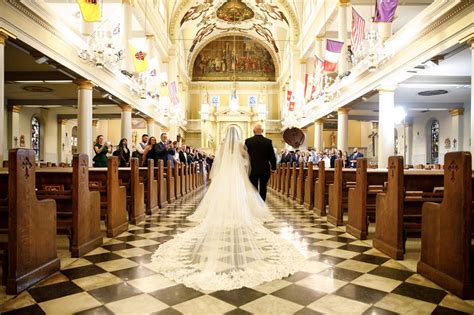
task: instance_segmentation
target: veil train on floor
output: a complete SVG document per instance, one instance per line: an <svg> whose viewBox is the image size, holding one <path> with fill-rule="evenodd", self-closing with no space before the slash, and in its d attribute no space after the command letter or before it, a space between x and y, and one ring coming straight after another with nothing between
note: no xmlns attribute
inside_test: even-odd
<svg viewBox="0 0 474 315"><path fill-rule="evenodd" d="M151 258L156 269L169 278L192 288L211 291L236 289L244 286L251 287L287 276L299 270L304 262L304 257L292 244L265 228L262 223L273 220L272 215L254 187L248 179L249 161L248 155L241 142L237 129L232 126L227 130L225 138L219 148L210 174L211 182L205 195L194 214L187 218L200 223L196 226L161 245Z"/></svg>

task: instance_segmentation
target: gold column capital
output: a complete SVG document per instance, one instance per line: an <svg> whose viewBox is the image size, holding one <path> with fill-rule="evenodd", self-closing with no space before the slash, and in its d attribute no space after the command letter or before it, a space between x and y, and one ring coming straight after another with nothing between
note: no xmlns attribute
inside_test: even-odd
<svg viewBox="0 0 474 315"><path fill-rule="evenodd" d="M381 86L375 89L380 93L384 93L393 92L397 89L397 85L388 85L386 86Z"/></svg>
<svg viewBox="0 0 474 315"><path fill-rule="evenodd" d="M154 118L148 117L144 120L146 120L147 124L151 124L154 123L155 119L154 121Z"/></svg>
<svg viewBox="0 0 474 315"><path fill-rule="evenodd" d="M318 119L315 121L315 124L324 124L324 119L322 118Z"/></svg>
<svg viewBox="0 0 474 315"><path fill-rule="evenodd" d="M92 125L93 127L97 127L99 120L97 119L93 120L92 121Z"/></svg>
<svg viewBox="0 0 474 315"><path fill-rule="evenodd" d="M122 0L122 4L134 5L132 4L134 4L134 0Z"/></svg>
<svg viewBox="0 0 474 315"><path fill-rule="evenodd" d="M350 0L339 0L338 3L338 7L346 7L350 6Z"/></svg>
<svg viewBox="0 0 474 315"><path fill-rule="evenodd" d="M449 111L450 115L454 117L455 116L460 116L464 114L464 109L462 108L458 108L454 109L450 109Z"/></svg>
<svg viewBox="0 0 474 315"><path fill-rule="evenodd" d="M16 113L20 113L22 109L22 107L20 106L16 106L17 105L13 106L9 106L8 108L11 112Z"/></svg>
<svg viewBox="0 0 474 315"><path fill-rule="evenodd" d="M337 111L338 114L346 114L352 109L348 108L339 108Z"/></svg>
<svg viewBox="0 0 474 315"><path fill-rule="evenodd" d="M73 81L78 87L78 89L81 89L92 90L92 89L94 85L92 82L92 81L84 79L77 79Z"/></svg>
<svg viewBox="0 0 474 315"><path fill-rule="evenodd" d="M130 112L132 111L132 107L130 105L126 104L119 104L121 105L117 105L121 108L122 112Z"/></svg>
<svg viewBox="0 0 474 315"><path fill-rule="evenodd" d="M5 45L6 40L9 38L16 39L16 36L10 32L4 29L5 28L0 28L0 43L1 45Z"/></svg>
<svg viewBox="0 0 474 315"><path fill-rule="evenodd" d="M323 35L317 35L315 38L316 41L324 41L325 40L325 36Z"/></svg>
<svg viewBox="0 0 474 315"><path fill-rule="evenodd" d="M58 123L62 125L66 125L68 121L68 119L58 119Z"/></svg>

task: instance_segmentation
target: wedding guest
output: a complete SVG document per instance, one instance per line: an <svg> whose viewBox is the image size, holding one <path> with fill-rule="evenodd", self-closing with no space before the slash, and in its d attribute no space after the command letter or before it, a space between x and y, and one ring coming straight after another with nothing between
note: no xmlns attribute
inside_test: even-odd
<svg viewBox="0 0 474 315"><path fill-rule="evenodd" d="M155 160L155 167L157 164L156 165L155 155L156 157L155 152L153 149L153 148L156 143L157 142L155 137L150 137L144 149L142 158L143 164L144 166L149 158Z"/></svg>
<svg viewBox="0 0 474 315"><path fill-rule="evenodd" d="M110 142L105 142L105 139L103 135L98 135L96 139L96 144L95 142L94 149L95 155L93 159L93 166L96 167L107 167L107 153L111 153L112 147Z"/></svg>
<svg viewBox="0 0 474 315"><path fill-rule="evenodd" d="M171 166L174 167L174 161L173 157L175 153L175 149L173 146L172 142L168 140L168 137L166 133L162 133L160 137L161 141L154 145L153 150L155 151L156 157L155 155L155 160L163 160L166 166L167 160L171 161Z"/></svg>
<svg viewBox="0 0 474 315"><path fill-rule="evenodd" d="M119 143L116 150L115 150L113 154L114 156L118 156L119 163L119 167L126 167L130 166L130 152L127 146L128 142L126 138L122 138Z"/></svg>
<svg viewBox="0 0 474 315"><path fill-rule="evenodd" d="M358 151L358 148L354 148L353 151L352 155L350 157L350 167L352 168L356 168L357 157L358 158L362 158L364 155Z"/></svg>
<svg viewBox="0 0 474 315"><path fill-rule="evenodd" d="M136 149L135 147L136 151L134 153L134 157L138 157L141 164L142 165L144 151L148 141L149 136L147 134L143 134L142 136L142 140L141 142L137 144Z"/></svg>

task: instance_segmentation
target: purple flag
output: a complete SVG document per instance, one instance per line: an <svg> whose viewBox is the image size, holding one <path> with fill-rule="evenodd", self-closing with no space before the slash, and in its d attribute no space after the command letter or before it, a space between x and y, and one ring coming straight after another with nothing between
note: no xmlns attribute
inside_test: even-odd
<svg viewBox="0 0 474 315"><path fill-rule="evenodd" d="M375 17L374 22L392 22L394 17L395 12L398 4L398 0L376 0L375 7Z"/></svg>

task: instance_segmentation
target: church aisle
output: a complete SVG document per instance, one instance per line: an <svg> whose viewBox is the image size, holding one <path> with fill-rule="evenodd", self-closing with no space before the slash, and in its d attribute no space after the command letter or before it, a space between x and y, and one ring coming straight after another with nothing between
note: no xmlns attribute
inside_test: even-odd
<svg viewBox="0 0 474 315"><path fill-rule="evenodd" d="M434 284L370 247L366 242L356 240L341 229L328 224L325 218L318 218L310 212L270 192L267 202L276 220L267 224L268 228L302 248L308 262L304 269L287 278L266 283L255 288L203 293L175 283L156 273L150 264L150 257L160 244L195 225L184 218L194 211L205 191L201 188L181 199L137 226L131 226L129 230L116 238L105 240L103 246L79 259L62 258L62 270L33 288L6 302L0 308L2 314L34 314L51 313L110 314L114 313L141 314L216 314L220 313L235 314L317 314L321 313L380 314L409 313L461 314L474 312L474 301L463 301L441 289Z"/></svg>

